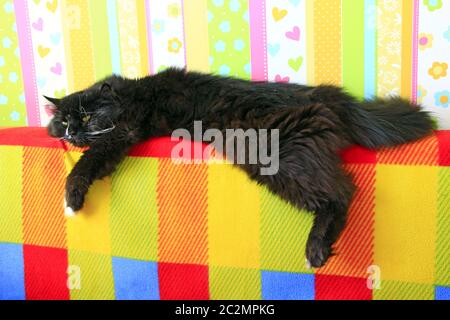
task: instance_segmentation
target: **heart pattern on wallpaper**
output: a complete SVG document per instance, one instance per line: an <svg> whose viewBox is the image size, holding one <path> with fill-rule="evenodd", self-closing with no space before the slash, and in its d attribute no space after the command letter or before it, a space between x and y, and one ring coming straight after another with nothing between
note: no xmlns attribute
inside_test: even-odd
<svg viewBox="0 0 450 320"><path fill-rule="evenodd" d="M296 26L291 30L293 31L287 31L285 34L287 38L291 40L298 41L300 40L300 28L297 26Z"/></svg>
<svg viewBox="0 0 450 320"><path fill-rule="evenodd" d="M277 74L275 77L275 82L280 83L289 83L290 81L290 77L286 76L287 77L282 77L281 75Z"/></svg>
<svg viewBox="0 0 450 320"><path fill-rule="evenodd" d="M276 44L268 44L268 49L269 53L272 57L276 56L280 49L280 44L278 43Z"/></svg>
<svg viewBox="0 0 450 320"><path fill-rule="evenodd" d="M57 62L54 66L50 68L50 71L55 74L60 75L62 74L62 67L61 63Z"/></svg>
<svg viewBox="0 0 450 320"><path fill-rule="evenodd" d="M61 33L53 33L55 34L51 34L50 37L51 42L55 45L58 45L60 43L61 37Z"/></svg>
<svg viewBox="0 0 450 320"><path fill-rule="evenodd" d="M38 52L40 57L43 58L45 57L50 53L51 49L43 46L41 45L39 45L38 48Z"/></svg>
<svg viewBox="0 0 450 320"><path fill-rule="evenodd" d="M43 20L44 19L40 18L38 20L32 23L32 27L36 30L39 31L43 31Z"/></svg>
<svg viewBox="0 0 450 320"><path fill-rule="evenodd" d="M53 13L55 13L58 5L58 0L52 0L54 1L50 1L46 3L46 6L49 11Z"/></svg>
<svg viewBox="0 0 450 320"><path fill-rule="evenodd" d="M53 96L56 98L61 98L65 96L66 96L66 89L61 89L59 90L55 90Z"/></svg>
<svg viewBox="0 0 450 320"><path fill-rule="evenodd" d="M280 9L276 7L275 6L272 10L272 15L275 21L277 22L281 20L287 15L288 11L284 9Z"/></svg>
<svg viewBox="0 0 450 320"><path fill-rule="evenodd" d="M303 63L303 58L302 56L298 56L300 57L294 58L289 59L288 64L290 68L297 72L299 71Z"/></svg>
<svg viewBox="0 0 450 320"><path fill-rule="evenodd" d="M45 86L47 82L46 78L41 77L37 77L37 79L36 79L38 87L41 89L44 87L45 87Z"/></svg>

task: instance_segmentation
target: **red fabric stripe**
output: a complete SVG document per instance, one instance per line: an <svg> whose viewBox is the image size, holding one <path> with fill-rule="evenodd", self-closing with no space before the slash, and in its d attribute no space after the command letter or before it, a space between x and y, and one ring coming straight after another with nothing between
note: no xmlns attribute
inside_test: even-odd
<svg viewBox="0 0 450 320"><path fill-rule="evenodd" d="M324 275L317 274L315 277L315 300L372 300L372 290L367 288L367 280L364 278L346 277L342 276Z"/></svg>
<svg viewBox="0 0 450 320"><path fill-rule="evenodd" d="M70 293L67 284L68 255L66 250L53 248L28 245L23 245L25 276L26 298L30 300L66 300L70 299Z"/></svg>
<svg viewBox="0 0 450 320"><path fill-rule="evenodd" d="M76 148L64 143L60 140L49 137L45 128L21 127L23 128L6 128L0 129L0 145L11 145L30 146L60 148L70 150L82 151L82 149ZM130 156L145 157L170 158L172 149L177 143L176 141L171 141L170 137L158 137L135 146L130 152ZM376 163L376 151L364 148L360 146L353 146L342 151L341 155L345 163ZM440 165L450 166L450 130L438 131L435 132L440 144L439 155L440 153ZM201 149L204 150L205 146L204 144Z"/></svg>
<svg viewBox="0 0 450 320"><path fill-rule="evenodd" d="M448 131L436 131L436 136L438 140L439 152L439 165L442 166L450 166L450 130L446 130Z"/></svg>
<svg viewBox="0 0 450 320"><path fill-rule="evenodd" d="M132 148L129 153L129 156L142 157L169 158L171 158L172 149L180 142L176 141L171 141L171 137L157 137L144 142L137 145ZM190 150L190 154L185 154L178 158L191 160L192 159L201 159L204 151L207 145L197 142L192 142L184 140L181 142L186 150ZM194 150L197 148L202 151L200 155L196 155L196 153ZM207 158L203 160L207 160Z"/></svg>
<svg viewBox="0 0 450 320"><path fill-rule="evenodd" d="M209 299L208 267L203 265L178 264L166 263L158 263L158 271L160 294L160 300L205 300Z"/></svg>
<svg viewBox="0 0 450 320"><path fill-rule="evenodd" d="M351 147L346 149L341 152L341 157L344 163L369 163L373 164L376 163L377 158L375 150L368 149L360 146L353 146Z"/></svg>

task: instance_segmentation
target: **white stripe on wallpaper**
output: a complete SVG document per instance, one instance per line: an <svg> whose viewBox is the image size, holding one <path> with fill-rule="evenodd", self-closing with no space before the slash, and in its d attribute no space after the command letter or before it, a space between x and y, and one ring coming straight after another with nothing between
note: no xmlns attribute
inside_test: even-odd
<svg viewBox="0 0 450 320"><path fill-rule="evenodd" d="M65 68L66 64L66 60L64 48L61 9L59 2L48 2L42 1L37 4L35 1L28 1L28 7L31 29L34 59L39 100L39 106L41 125L46 126L52 116L51 111L44 106L49 102L42 96L45 95L55 97L65 96L68 92L67 74Z"/></svg>
<svg viewBox="0 0 450 320"><path fill-rule="evenodd" d="M169 1L153 0L148 0L148 12L147 16L150 16L150 28L152 43L152 54L153 70L156 73L168 67L173 66L185 67L184 29L182 11L182 0Z"/></svg>
<svg viewBox="0 0 450 320"><path fill-rule="evenodd" d="M266 17L267 39L268 80L273 81L292 82L304 84L307 82L306 53L306 0L300 0L280 1L274 0L266 0Z"/></svg>

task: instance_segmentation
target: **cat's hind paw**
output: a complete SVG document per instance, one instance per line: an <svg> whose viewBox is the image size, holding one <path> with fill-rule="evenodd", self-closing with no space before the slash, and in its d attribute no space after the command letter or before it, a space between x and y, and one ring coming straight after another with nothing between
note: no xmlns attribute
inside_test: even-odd
<svg viewBox="0 0 450 320"><path fill-rule="evenodd" d="M332 254L332 249L330 245L323 239L312 236L309 237L306 248L307 267L318 268L324 266L327 261Z"/></svg>

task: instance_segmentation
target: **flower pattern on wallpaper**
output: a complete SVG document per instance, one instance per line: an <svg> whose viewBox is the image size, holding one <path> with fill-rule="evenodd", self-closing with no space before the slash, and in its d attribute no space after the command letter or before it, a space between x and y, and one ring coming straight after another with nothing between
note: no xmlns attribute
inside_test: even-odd
<svg viewBox="0 0 450 320"><path fill-rule="evenodd" d="M435 97L434 95L435 100L435 104L438 106L446 108L449 106L450 100L450 91L446 90L444 91L436 92Z"/></svg>
<svg viewBox="0 0 450 320"><path fill-rule="evenodd" d="M433 35L429 34L421 33L419 36L418 43L420 51L421 50L425 50L431 48L432 48L433 40L434 40Z"/></svg>
<svg viewBox="0 0 450 320"><path fill-rule="evenodd" d="M449 24L450 10L450 1L427 0L423 0L420 5L419 30L419 36L418 40L419 44L418 69L418 101L420 102L439 119L439 124L441 128L450 128L450 110L449 106L450 86L450 72L449 68L450 64L450 28Z"/></svg>
<svg viewBox="0 0 450 320"><path fill-rule="evenodd" d="M242 0L208 0L208 29L210 44L210 70L215 73L226 76L235 76L249 79L251 75L250 52L250 39L249 22L248 1Z"/></svg>
<svg viewBox="0 0 450 320"><path fill-rule="evenodd" d="M1 22L0 27L0 116L0 126L5 125L17 126L18 125L26 125L26 115L24 89L22 81L22 76L20 72L20 55L18 45L17 30L14 15L14 6L12 1L2 2L0 9Z"/></svg>
<svg viewBox="0 0 450 320"><path fill-rule="evenodd" d="M378 37L378 47L377 51L378 59L378 94L382 96L399 95L401 90L401 57L402 35L402 9L401 2L396 0L380 0L378 4L377 31Z"/></svg>
<svg viewBox="0 0 450 320"><path fill-rule="evenodd" d="M438 10L442 8L443 4L442 0L423 0L424 4L428 9L429 11L433 11Z"/></svg>
<svg viewBox="0 0 450 320"><path fill-rule="evenodd" d="M137 7L135 1L121 0L117 0L119 29L120 33L121 53L122 63L123 67L122 71L123 75L131 78L135 78L139 77L141 68L141 60L139 46L139 34L137 18Z"/></svg>
<svg viewBox="0 0 450 320"><path fill-rule="evenodd" d="M163 1L155 0L148 0L148 7L150 19L150 26L152 42L152 55L151 57L153 65L151 67L154 73L159 72L171 66L185 67L184 42L184 29L182 11L182 0L176 0Z"/></svg>
<svg viewBox="0 0 450 320"><path fill-rule="evenodd" d="M433 79L437 80L441 78L443 78L447 76L448 65L449 64L445 63L434 62L432 66L428 71L429 75L433 77Z"/></svg>
<svg viewBox="0 0 450 320"><path fill-rule="evenodd" d="M293 82L305 84L307 80L306 57L306 4L304 0L290 1L286 1L266 0L266 7L267 48L268 80L279 82Z"/></svg>

